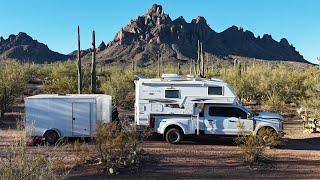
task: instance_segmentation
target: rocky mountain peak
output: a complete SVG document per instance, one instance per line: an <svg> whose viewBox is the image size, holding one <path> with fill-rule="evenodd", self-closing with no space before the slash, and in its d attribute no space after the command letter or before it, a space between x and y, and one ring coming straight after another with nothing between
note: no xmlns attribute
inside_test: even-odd
<svg viewBox="0 0 320 180"><path fill-rule="evenodd" d="M100 45L99 45L97 50L98 52L101 51L105 50L107 47L104 41L102 41Z"/></svg>
<svg viewBox="0 0 320 180"><path fill-rule="evenodd" d="M175 23L182 24L186 24L187 23L183 16L179 16L178 18L174 20Z"/></svg>
<svg viewBox="0 0 320 180"><path fill-rule="evenodd" d="M287 39L286 38L282 38L280 41L280 44L284 46L290 46L290 45Z"/></svg>
<svg viewBox="0 0 320 180"><path fill-rule="evenodd" d="M206 20L203 16L199 16L195 19L193 19L191 23L196 24L203 24L207 25L207 21Z"/></svg>
<svg viewBox="0 0 320 180"><path fill-rule="evenodd" d="M152 8L149 8L146 14L147 15L156 15L160 16L165 13L163 11L163 10L161 5L155 4L154 4L150 7Z"/></svg>
<svg viewBox="0 0 320 180"><path fill-rule="evenodd" d="M233 26L219 33L211 29L204 17L200 16L194 19L189 23L181 16L172 21L167 13L166 15L161 5L153 4L143 16L139 16L131 21L117 33L112 41L108 43L106 49L101 52L100 56L105 63L111 63L115 62L126 63L131 63L133 58L136 63L142 66L153 65L159 53L169 63L175 63L175 61L186 62L189 60L197 58L197 42L201 40L205 52L213 55L224 56L233 55L263 59L276 60L289 60L301 62L306 62L303 57L293 48L289 48L284 44L288 44L286 40L282 40L278 42L272 39L271 35L264 35L261 39L259 35L257 39L252 32L237 26ZM101 49L105 48L105 44L101 44Z"/></svg>
<svg viewBox="0 0 320 180"><path fill-rule="evenodd" d="M6 40L1 36L0 39L0 45Z"/></svg>
<svg viewBox="0 0 320 180"><path fill-rule="evenodd" d="M16 35L12 34L5 40L4 38L0 38L0 58L5 59L14 59L23 61L25 60L32 61L38 63L44 63L44 61L51 62L59 60L65 60L71 57L50 50L46 45L35 40L24 32L21 32Z"/></svg>
<svg viewBox="0 0 320 180"><path fill-rule="evenodd" d="M264 34L262 38L262 39L267 40L273 40L272 36L269 34Z"/></svg>

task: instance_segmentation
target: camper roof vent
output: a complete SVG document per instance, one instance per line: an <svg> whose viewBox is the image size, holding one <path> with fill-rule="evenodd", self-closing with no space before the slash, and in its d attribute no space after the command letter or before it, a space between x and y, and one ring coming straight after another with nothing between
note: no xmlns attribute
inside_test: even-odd
<svg viewBox="0 0 320 180"><path fill-rule="evenodd" d="M211 78L211 81L223 82L223 80L214 78Z"/></svg>
<svg viewBox="0 0 320 180"><path fill-rule="evenodd" d="M163 74L161 78L166 79L176 79L182 77L180 75L176 74Z"/></svg>

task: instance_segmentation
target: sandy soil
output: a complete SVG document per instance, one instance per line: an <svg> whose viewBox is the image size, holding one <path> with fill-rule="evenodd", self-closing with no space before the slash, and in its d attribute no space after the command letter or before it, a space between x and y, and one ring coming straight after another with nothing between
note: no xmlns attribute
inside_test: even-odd
<svg viewBox="0 0 320 180"><path fill-rule="evenodd" d="M269 179L273 178L290 179L320 179L320 134L315 134L303 133L302 122L293 112L285 114L285 130L286 134L281 145L274 149L269 149L266 151L269 161L260 165L249 166L242 161L240 149L237 147L232 138L212 137L190 138L177 145L171 145L163 141L161 137L153 137L149 140L144 142L140 147L144 148L148 155L141 168L134 172L125 171L118 175L112 176L104 174L98 165L87 165L73 170L70 175L70 179L166 179L218 179L222 178L235 179ZM14 130L7 130L0 130L0 154L2 149L12 141L13 136L21 132Z"/></svg>

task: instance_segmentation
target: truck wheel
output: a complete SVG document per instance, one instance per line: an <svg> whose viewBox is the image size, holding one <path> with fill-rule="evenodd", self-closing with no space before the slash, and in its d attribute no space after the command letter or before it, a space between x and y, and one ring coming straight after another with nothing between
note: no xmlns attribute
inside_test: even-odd
<svg viewBox="0 0 320 180"><path fill-rule="evenodd" d="M273 128L261 128L257 133L257 137L261 144L262 143L263 145L272 146L277 146L279 144L279 140L276 132Z"/></svg>
<svg viewBox="0 0 320 180"><path fill-rule="evenodd" d="M181 131L175 128L171 128L173 129L169 129L166 133L165 138L166 136L166 141L171 144L176 144L180 142L182 138L182 134Z"/></svg>
<svg viewBox="0 0 320 180"><path fill-rule="evenodd" d="M45 141L49 143L51 145L53 145L58 141L59 137L59 136L57 132L53 130L51 130L47 131L44 135Z"/></svg>

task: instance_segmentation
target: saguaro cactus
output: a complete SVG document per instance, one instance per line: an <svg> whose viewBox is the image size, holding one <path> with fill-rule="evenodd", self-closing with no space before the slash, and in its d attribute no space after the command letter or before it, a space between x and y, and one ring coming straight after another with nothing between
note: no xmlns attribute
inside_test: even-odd
<svg viewBox="0 0 320 180"><path fill-rule="evenodd" d="M92 56L92 60L91 77L91 93L94 94L96 93L96 86L97 88L96 81L96 54L95 37L95 31L93 31L92 34L92 50L91 48Z"/></svg>
<svg viewBox="0 0 320 180"><path fill-rule="evenodd" d="M132 60L132 71L135 72L135 61L133 57Z"/></svg>
<svg viewBox="0 0 320 180"><path fill-rule="evenodd" d="M201 70L200 77L205 77L205 66L204 59L203 46L202 41L200 45L202 46L200 46L201 50Z"/></svg>
<svg viewBox="0 0 320 180"><path fill-rule="evenodd" d="M158 77L162 76L161 75L161 71L160 73L161 66L160 68L161 65L160 60L160 55L157 55L158 65Z"/></svg>
<svg viewBox="0 0 320 180"><path fill-rule="evenodd" d="M81 94L82 92L82 78L81 63L81 57L80 42L80 29L79 25L77 29L78 35L78 54L77 52L78 58L77 64L78 76L78 94Z"/></svg>

